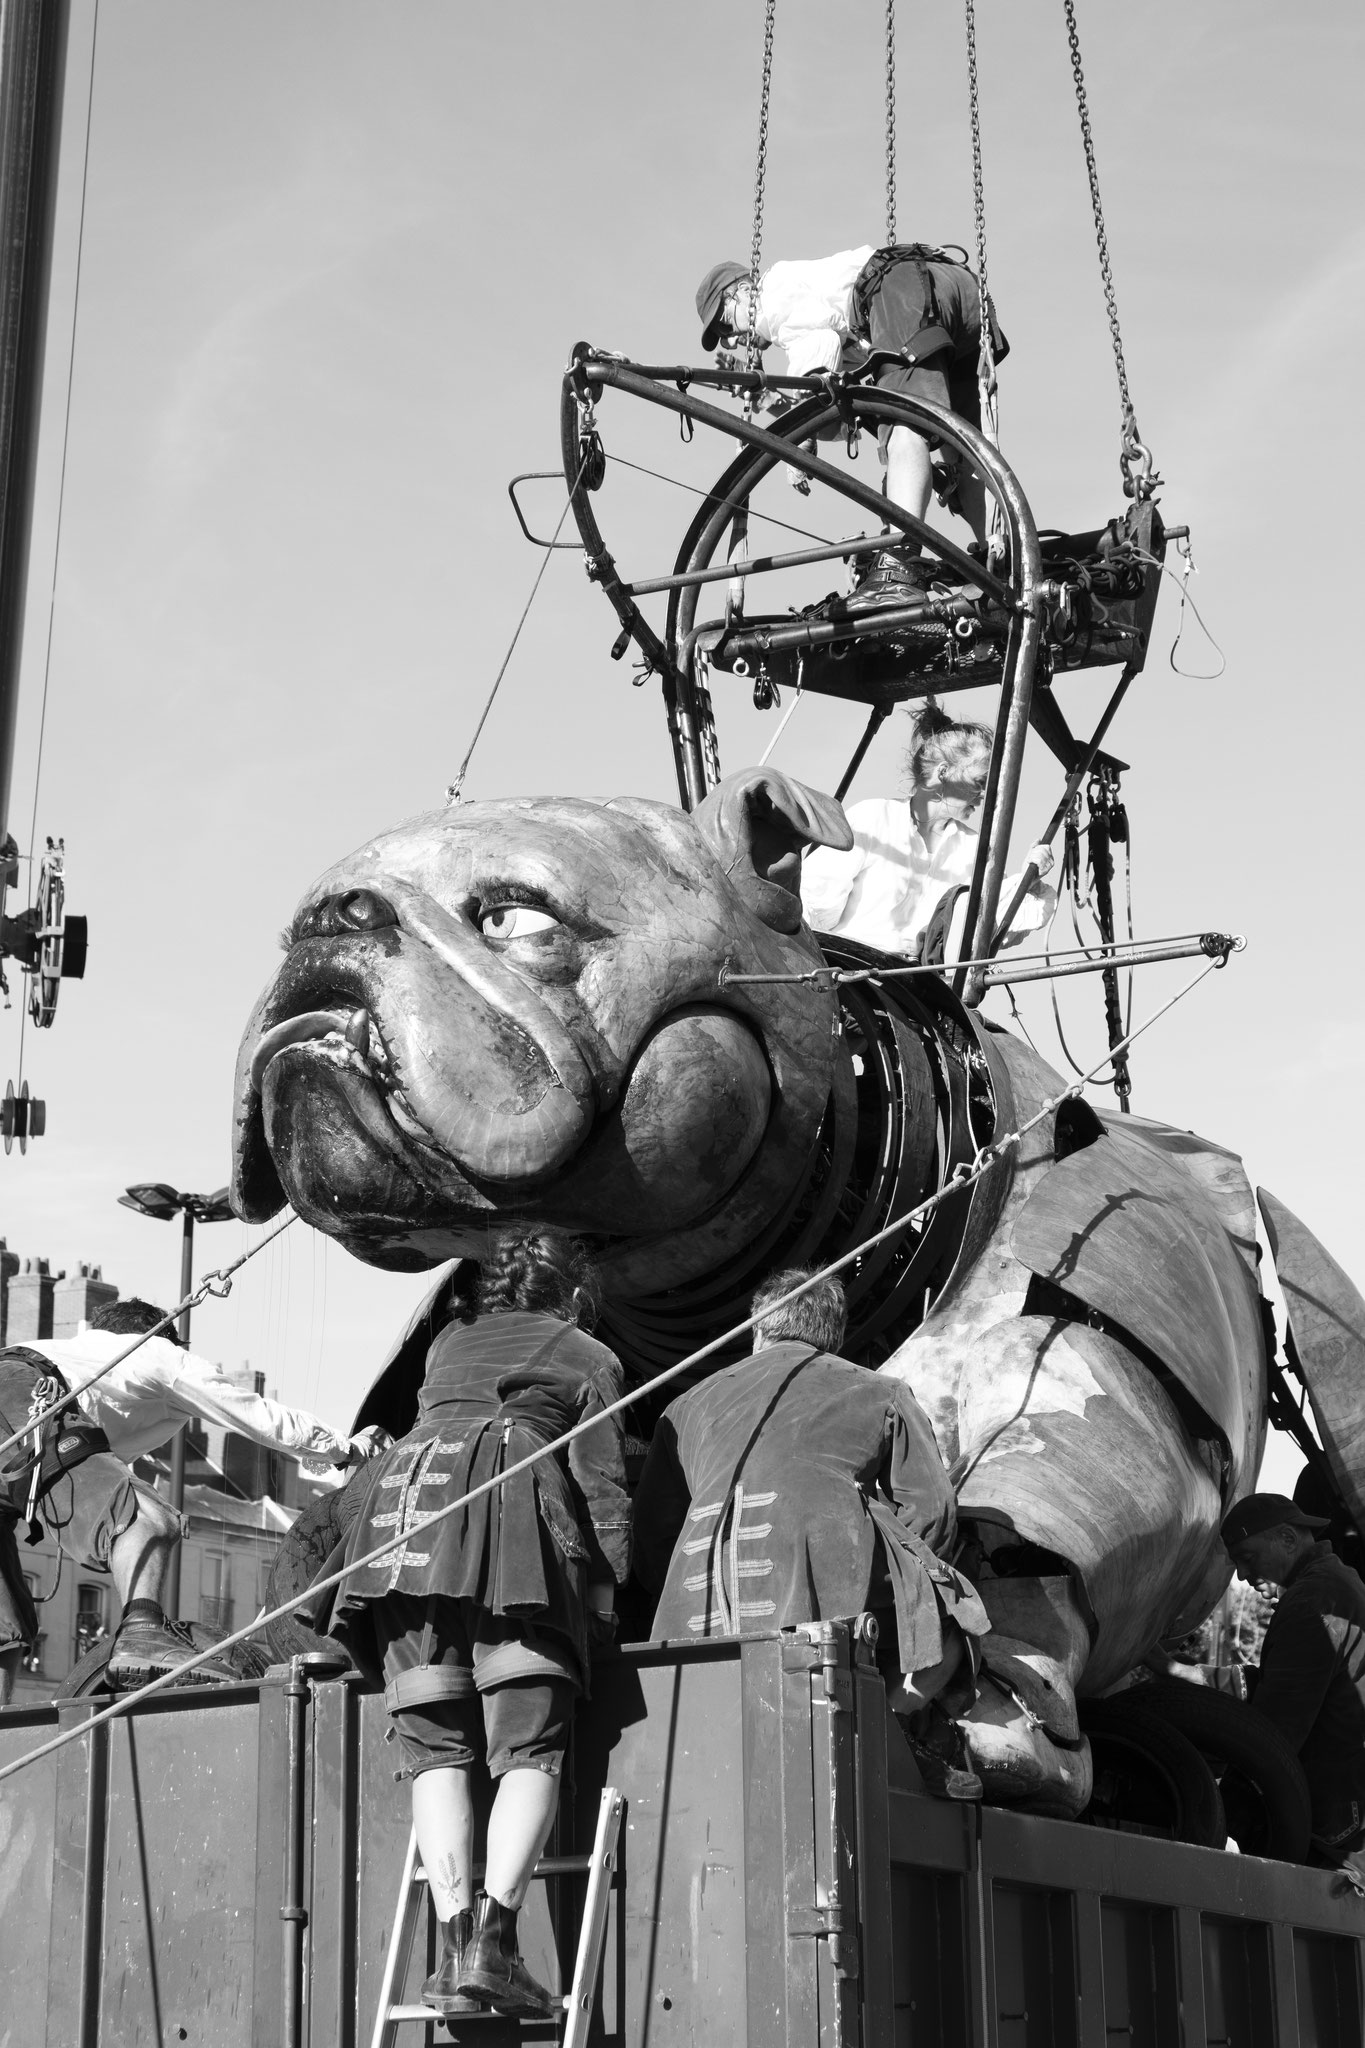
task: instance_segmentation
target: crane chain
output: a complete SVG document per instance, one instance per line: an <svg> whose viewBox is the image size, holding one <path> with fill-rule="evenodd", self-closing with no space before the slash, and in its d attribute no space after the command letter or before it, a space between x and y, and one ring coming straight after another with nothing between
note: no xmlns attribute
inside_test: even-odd
<svg viewBox="0 0 1365 2048"><path fill-rule="evenodd" d="M965 13L971 138L976 261L979 292L980 336L978 370L983 432L998 447L997 381L989 314L986 226L975 15L975 0L965 0Z"/></svg>
<svg viewBox="0 0 1365 2048"><path fill-rule="evenodd" d="M759 366L757 330L769 120L769 109L776 0L766 0L760 114L756 160L749 286L749 313L746 349L746 368L753 370Z"/></svg>
<svg viewBox="0 0 1365 2048"><path fill-rule="evenodd" d="M1091 201L1103 289L1121 400L1122 419L1120 464L1126 496L1148 497L1160 480L1155 476L1152 456L1141 440L1129 387L1108 243L1075 13L1075 0L1063 0L1067 31Z"/></svg>
<svg viewBox="0 0 1365 2048"><path fill-rule="evenodd" d="M895 98L896 83L895 70L895 0L885 0L885 32L886 54L885 62L886 138L886 239L888 247L896 243L896 121Z"/></svg>

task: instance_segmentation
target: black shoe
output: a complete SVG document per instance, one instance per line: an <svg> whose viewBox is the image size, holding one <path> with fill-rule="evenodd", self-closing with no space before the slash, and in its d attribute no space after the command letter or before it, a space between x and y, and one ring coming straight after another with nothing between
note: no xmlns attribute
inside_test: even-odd
<svg viewBox="0 0 1365 2048"><path fill-rule="evenodd" d="M115 1634L105 1669L107 1682L116 1690L126 1690L158 1677L196 1655L199 1648L186 1625L169 1620L156 1602L145 1599L130 1601ZM241 1675L226 1658L212 1658L185 1675L180 1684L238 1683Z"/></svg>
<svg viewBox="0 0 1365 2048"><path fill-rule="evenodd" d="M944 1715L936 1702L931 1702L928 1708L917 1714L913 1732L908 1718L900 1718L900 1725L927 1790L935 1796L960 1801L978 1801L983 1798L984 1784L972 1767L961 1729Z"/></svg>
<svg viewBox="0 0 1365 2048"><path fill-rule="evenodd" d="M872 558L869 570L846 601L847 611L855 612L885 609L917 601L924 596L929 579L928 570L921 556L908 557L894 550L884 550Z"/></svg>
<svg viewBox="0 0 1365 2048"><path fill-rule="evenodd" d="M423 1983L420 1994L423 2001L442 2014L453 2015L481 2012L485 2009L476 1998L461 1995L458 1989L458 1980L472 1936L474 1917L472 1910L464 1909L442 1924L443 1948L436 1970Z"/></svg>
<svg viewBox="0 0 1365 2048"><path fill-rule="evenodd" d="M548 2018L562 2011L562 2001L534 1980L519 1956L516 1934L517 1912L482 1891L478 1893L474 1913L474 1930L458 1976L457 1991L504 2015L526 2018Z"/></svg>

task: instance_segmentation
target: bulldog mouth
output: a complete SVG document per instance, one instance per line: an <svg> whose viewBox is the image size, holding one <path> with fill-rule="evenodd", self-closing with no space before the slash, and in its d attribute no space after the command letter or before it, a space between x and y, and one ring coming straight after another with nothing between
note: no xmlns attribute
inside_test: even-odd
<svg viewBox="0 0 1365 2048"><path fill-rule="evenodd" d="M250 1063L250 1083L258 1095L262 1092L267 1069L276 1058L293 1048L308 1046L312 1052L339 1067L357 1072L373 1087L396 1127L406 1136L430 1148L435 1143L431 1134L416 1116L394 1077L390 1056L367 1008L323 1009L308 1011L279 1023L263 1034Z"/></svg>

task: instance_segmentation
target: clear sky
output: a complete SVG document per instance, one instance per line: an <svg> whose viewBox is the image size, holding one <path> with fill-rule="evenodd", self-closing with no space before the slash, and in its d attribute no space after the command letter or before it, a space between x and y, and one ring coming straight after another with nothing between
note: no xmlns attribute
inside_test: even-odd
<svg viewBox="0 0 1365 2048"><path fill-rule="evenodd" d="M209 1189L225 1180L234 1048L294 903L315 873L375 830L441 801L537 568L504 495L511 474L556 466L559 374L577 337L656 361L696 359L695 280L718 257L747 253L762 14L758 0L471 5L343 0L105 0L100 10L39 831L66 835L72 905L92 920L88 978L65 987L55 1030L26 1040L26 1075L48 1102L49 1136L0 1164L0 1229L16 1251L100 1262L121 1287L167 1299L177 1275L175 1234L114 1206L130 1179ZM1083 0L1079 11L1120 308L1140 423L1168 481L1163 509L1194 529L1197 598L1228 657L1220 682L1181 681L1166 665L1175 605L1163 600L1153 657L1110 742L1131 767L1135 921L1143 936L1215 926L1246 931L1250 947L1137 1048L1135 1108L1231 1144L1347 1265L1365 1274L1358 1041L1361 698L1353 560L1358 546L1361 15L1342 1L1154 0L1140 11ZM1060 4L978 4L991 284L1014 350L1002 373L1003 441L1042 524L1081 529L1118 512L1117 409ZM553 560L476 758L469 793L673 794L658 693L607 659L615 621L571 554ZM881 4L779 0L764 258L823 254L882 236ZM203 1349L260 1366L288 1397L344 1421L421 1286L367 1271L296 1226L196 1326ZM900 0L900 232L969 241L972 200L961 9ZM26 841L53 565L92 11L76 0L59 252L14 813ZM665 572L694 500L615 470L600 515L628 570ZM725 454L606 402L606 445L705 487ZM814 784L833 783L847 718L804 705L774 760ZM723 709L725 767L755 759L773 727L733 699ZM1103 1046L1098 989L1081 982L1062 994L1073 1038L1092 1060ZM1020 846L1052 809L1057 776L1040 758L1024 785ZM899 734L887 729L854 794L895 787ZM1082 726L1102 700L1094 676L1062 694ZM1139 983L1139 1016L1179 983L1178 968ZM18 1007L0 1025L7 1074L18 1071ZM229 1224L202 1233L215 1260L245 1241ZM563 500L549 482L534 503L551 526ZM1055 1057L1045 1004L1028 1013Z"/></svg>

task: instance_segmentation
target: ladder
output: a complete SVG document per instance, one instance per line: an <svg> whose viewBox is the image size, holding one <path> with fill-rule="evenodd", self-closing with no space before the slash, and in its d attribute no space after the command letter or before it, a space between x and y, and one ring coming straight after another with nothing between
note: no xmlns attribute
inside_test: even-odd
<svg viewBox="0 0 1365 2048"><path fill-rule="evenodd" d="M534 1875L545 1879L586 1872L587 1888L571 1990L561 2001L565 2014L561 2048L585 2048L604 1943L609 1895L617 1863L617 1851L624 1803L620 1791L608 1785L602 1792L593 1847L590 1854L541 1858ZM410 1835L400 1887L400 1908L396 1915L380 1989L371 2048L395 2048L401 2023L443 2024L443 2016L427 2003L405 2004L395 2002L395 1989L405 1983L419 1918L425 1898L426 1873L419 1863L415 1829ZM502 2018L491 2010L487 2015L452 2015L448 2027L478 2026L483 2018ZM547 2022L526 2020L523 2025L543 2026Z"/></svg>

